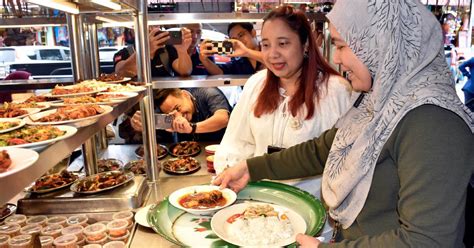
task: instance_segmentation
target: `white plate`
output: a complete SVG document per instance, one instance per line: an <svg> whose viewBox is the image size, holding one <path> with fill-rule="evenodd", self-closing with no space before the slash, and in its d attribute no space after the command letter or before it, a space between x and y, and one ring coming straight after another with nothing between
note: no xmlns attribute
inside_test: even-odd
<svg viewBox="0 0 474 248"><path fill-rule="evenodd" d="M30 115L33 114L40 112L42 110L39 108L20 108L23 110L27 111L27 114L25 114L18 116L12 117L15 118L22 118Z"/></svg>
<svg viewBox="0 0 474 248"><path fill-rule="evenodd" d="M32 105L35 104L38 106L36 107L29 108L19 107L22 109L38 109L43 110L49 108L51 106L49 102L35 102L37 103L32 103ZM21 102L12 102L12 104L24 104ZM4 104L1 107L2 109L5 104Z"/></svg>
<svg viewBox="0 0 474 248"><path fill-rule="evenodd" d="M24 148L35 148L37 149L57 141L65 139L73 135L77 132L77 128L69 126L56 126L59 130L63 131L67 131L66 132L63 136L61 136L51 139L38 142L23 144L11 146L7 146L1 147L0 148L1 149L13 147Z"/></svg>
<svg viewBox="0 0 474 248"><path fill-rule="evenodd" d="M0 130L0 133L4 133L20 128L26 124L25 120L24 119L14 118L0 118L0 122L15 122L19 123L18 125L7 129Z"/></svg>
<svg viewBox="0 0 474 248"><path fill-rule="evenodd" d="M175 207L195 215L210 215L215 212L230 205L235 202L237 196L235 192L229 189L225 188L220 190L218 186L208 185L195 185L197 186L192 186L184 188L178 190L173 192L169 197L169 202ZM223 206L219 206L214 208L202 209L193 209L184 207L179 204L179 200L184 196L188 194L199 192L208 192L213 190L219 190L222 192L223 196L226 200L226 204Z"/></svg>
<svg viewBox="0 0 474 248"><path fill-rule="evenodd" d="M113 107L111 107L106 105L102 105L100 106L104 111L104 112L100 114L96 115L78 119L61 121L51 122L40 122L34 121L56 112L58 110L56 109L50 110L31 115L27 118L24 119L26 119L26 123L30 125L60 125L65 124L77 127L82 127L90 125L96 122L97 119L102 116L109 113L113 110Z"/></svg>
<svg viewBox="0 0 474 248"><path fill-rule="evenodd" d="M117 95L119 94L124 96L112 97L108 99L114 100L118 100L123 101L129 98L131 98L136 96L139 94L136 92L103 92L98 94L99 95Z"/></svg>
<svg viewBox="0 0 474 248"><path fill-rule="evenodd" d="M146 227L151 228L151 225L148 223L147 218L147 214L150 208L154 206L154 204L151 204L142 208L137 211L134 217L135 221L142 226Z"/></svg>
<svg viewBox="0 0 474 248"><path fill-rule="evenodd" d="M57 95L53 95L51 92L49 93L44 94L43 96L48 97L60 98L63 97L72 97L84 95L92 94L100 92L106 90L106 88L99 88L101 89L97 89L87 92L83 92L68 94ZM72 88L72 86L64 86L64 88Z"/></svg>
<svg viewBox="0 0 474 248"><path fill-rule="evenodd" d="M8 176L16 173L27 168L32 165L38 160L39 156L39 154L35 151L30 149L11 147L0 147L0 151L2 150L6 150L10 157L12 161L12 163L8 169L8 170L2 173L0 173L0 178Z"/></svg>
<svg viewBox="0 0 474 248"><path fill-rule="evenodd" d="M146 88L143 86L138 86L127 84L128 85L115 84L111 84L108 89L108 92L140 92L145 90Z"/></svg>
<svg viewBox="0 0 474 248"><path fill-rule="evenodd" d="M227 222L227 219L233 215L243 213L249 204L255 204L264 205L261 203L256 203L248 202L234 205L221 210L214 215L211 220L211 227L214 233L220 238L230 243L240 246L251 246L251 244L245 242L240 240L236 235L231 234L231 225L235 224L235 222L232 224ZM279 214L279 215L283 213L288 217L293 227L293 234L290 238L281 240L279 242L271 244L260 245L258 246L265 247L270 247L268 246L277 247L283 247L295 242L296 234L301 233L305 233L307 228L305 220L296 212L285 207L273 204L267 204L274 208Z"/></svg>

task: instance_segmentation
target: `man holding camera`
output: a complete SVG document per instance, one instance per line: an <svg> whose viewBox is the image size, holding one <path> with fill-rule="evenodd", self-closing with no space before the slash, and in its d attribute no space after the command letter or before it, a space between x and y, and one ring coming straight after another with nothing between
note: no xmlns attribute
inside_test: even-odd
<svg viewBox="0 0 474 248"><path fill-rule="evenodd" d="M220 142L224 134L229 118L231 108L223 93L218 88L195 88L183 89L174 88L170 89L159 89L155 96L155 106L159 107L160 112L174 116L170 127L167 131L177 133L177 140L172 138L170 133L158 132L157 134L159 142L172 142L188 140L209 141L215 141ZM142 129L141 114L138 110L131 119L131 126L132 130L127 130L123 128L119 128L119 134L129 142L141 142L141 135Z"/></svg>
<svg viewBox="0 0 474 248"><path fill-rule="evenodd" d="M203 41L200 46L200 58L202 63L211 75L230 74L253 74L264 67L262 58L256 35L256 31L251 23L231 23L228 27L228 33L230 40L222 42L222 45L217 42L211 42L207 40ZM231 61L225 64L217 65L208 57L216 53L217 53L232 57ZM231 45L230 49L227 48L229 41ZM218 51L219 49L223 49L223 51Z"/></svg>
<svg viewBox="0 0 474 248"><path fill-rule="evenodd" d="M192 71L192 62L188 53L188 49L192 41L191 32L188 28L181 28L181 40L180 44L167 44L171 38L169 32L155 28L149 32L149 42L150 52L149 56L151 60L151 71L152 77L165 77L174 76L175 72L180 75L190 75ZM137 74L136 55L133 46L129 46L121 50L114 55L114 63L115 71L118 75L130 77L135 77Z"/></svg>

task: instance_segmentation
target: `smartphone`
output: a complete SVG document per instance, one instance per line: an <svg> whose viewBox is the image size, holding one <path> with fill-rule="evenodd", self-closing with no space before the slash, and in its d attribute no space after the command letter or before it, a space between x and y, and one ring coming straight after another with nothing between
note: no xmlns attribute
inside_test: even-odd
<svg viewBox="0 0 474 248"><path fill-rule="evenodd" d="M285 148L278 147L269 145L267 148L267 154L270 154L284 150Z"/></svg>
<svg viewBox="0 0 474 248"><path fill-rule="evenodd" d="M170 37L165 44L168 45L174 45L181 44L182 42L182 35L181 30L177 30L179 31L168 31ZM166 31L159 31L155 34L157 35Z"/></svg>
<svg viewBox="0 0 474 248"><path fill-rule="evenodd" d="M210 41L208 42L212 44L212 47L209 47L206 49L210 50L214 50L216 54L224 55L233 53L233 45L231 41L225 40L223 41Z"/></svg>
<svg viewBox="0 0 474 248"><path fill-rule="evenodd" d="M155 114L155 128L158 129L163 129L163 130L167 129L171 129L174 118L174 116L173 115L165 114Z"/></svg>

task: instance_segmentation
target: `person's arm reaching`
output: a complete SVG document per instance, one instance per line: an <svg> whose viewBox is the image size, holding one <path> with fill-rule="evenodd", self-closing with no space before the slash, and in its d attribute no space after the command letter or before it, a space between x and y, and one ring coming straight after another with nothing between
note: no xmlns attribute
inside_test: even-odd
<svg viewBox="0 0 474 248"><path fill-rule="evenodd" d="M192 41L191 32L190 30L186 28L182 28L181 30L182 34L182 43L178 45L173 45L176 49L177 53L177 59L175 59L172 63L173 70L177 72L180 76L187 76L191 75L193 68L192 61L190 56L188 53L188 49Z"/></svg>
<svg viewBox="0 0 474 248"><path fill-rule="evenodd" d="M122 76L133 77L137 75L136 53L132 53L127 59L117 62L115 66L115 73ZM170 38L168 32L157 33L161 30L155 29L150 32L148 37L149 41L150 51L150 59L154 58L156 51L160 48L164 47L165 42Z"/></svg>
<svg viewBox="0 0 474 248"><path fill-rule="evenodd" d="M213 56L212 50L209 50L208 47L212 47L212 43L208 43L208 40L204 40L200 45L200 48L199 57L202 64L206 69L210 75L219 75L223 74L223 71L208 57Z"/></svg>

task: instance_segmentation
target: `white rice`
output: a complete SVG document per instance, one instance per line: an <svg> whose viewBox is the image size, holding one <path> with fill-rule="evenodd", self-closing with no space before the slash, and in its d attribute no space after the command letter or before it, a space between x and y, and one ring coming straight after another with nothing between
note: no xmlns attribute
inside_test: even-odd
<svg viewBox="0 0 474 248"><path fill-rule="evenodd" d="M286 239L291 238L294 233L293 228L289 219L283 220L279 220L277 216L265 217L261 216L256 218L246 219L240 218L230 225L229 233L235 237L236 237L243 243L247 245L267 245L274 244L282 240Z"/></svg>

